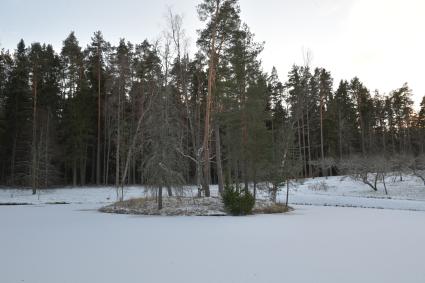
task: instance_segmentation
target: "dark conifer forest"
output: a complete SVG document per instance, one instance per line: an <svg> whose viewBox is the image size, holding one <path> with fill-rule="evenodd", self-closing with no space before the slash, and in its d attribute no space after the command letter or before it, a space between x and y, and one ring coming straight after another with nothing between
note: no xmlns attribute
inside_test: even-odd
<svg viewBox="0 0 425 283"><path fill-rule="evenodd" d="M136 184L168 189L188 184L197 185L205 196L210 196L209 185L217 183L221 192L226 183L236 183L246 187L268 181L276 188L289 179L342 174L357 164L373 164L371 171L380 172L386 166L407 166L413 170L422 164L425 136L425 98L418 111L413 107L412 92L407 83L386 94L370 89L357 77L335 82L331 70L310 67L308 60L301 66L293 65L286 78L279 78L277 69L264 70L260 58L264 43L257 42L248 25L241 21L238 0L204 1L196 8L204 25L199 29L196 52L187 52L183 18L170 10L166 19L168 28L158 41L129 42L122 38L117 46L112 45L97 30L87 46L82 47L73 31L64 40L61 50L55 50L47 43L27 43L22 39L14 50L0 50L0 185L19 186L37 189L59 186L112 185L119 187Z"/></svg>

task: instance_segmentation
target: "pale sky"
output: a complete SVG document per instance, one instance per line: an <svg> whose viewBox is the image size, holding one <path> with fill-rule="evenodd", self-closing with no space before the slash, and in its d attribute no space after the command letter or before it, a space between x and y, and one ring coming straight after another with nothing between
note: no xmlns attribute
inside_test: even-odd
<svg viewBox="0 0 425 283"><path fill-rule="evenodd" d="M414 94L414 100L418 103L425 94L425 77L423 69L425 65L425 0L249 0L240 0L242 18L256 35L257 41L266 41L262 58L265 71L270 71L272 66L276 66L283 82L292 64L303 64L303 50L310 50L312 54L312 66L324 67L331 71L336 88L340 79L349 79L357 75L372 92L378 88L382 94L401 87L404 82L408 82ZM0 48L14 49L21 37L28 44L35 41L50 43L59 52L63 41L70 31L74 31L82 46L87 46L94 31L101 30L106 40L116 44L121 36L134 43L139 43L146 38L152 40L158 38L165 25L164 17L167 6L171 6L176 13L183 14L186 32L191 39L191 49L195 51L196 31L204 26L197 20L196 5L202 0L121 0L117 1L101 0L0 0Z"/></svg>

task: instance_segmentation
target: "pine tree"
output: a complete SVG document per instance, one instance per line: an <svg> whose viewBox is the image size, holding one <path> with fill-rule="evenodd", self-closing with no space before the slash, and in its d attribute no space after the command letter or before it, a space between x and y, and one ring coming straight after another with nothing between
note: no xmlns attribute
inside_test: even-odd
<svg viewBox="0 0 425 283"><path fill-rule="evenodd" d="M233 137L227 139L236 145L235 151L233 154L234 174L238 176L240 172L244 185L245 190L247 191L249 182L253 179L253 164L250 160L250 142L256 137L249 131L259 126L258 122L265 127L264 123L265 119L263 115L266 107L266 98L267 86L263 75L260 70L258 56L263 49L262 45L255 42L254 38L247 25L242 25L241 29L235 32L228 49L225 52L225 59L219 69L221 74L226 73L227 75L218 77L220 80L217 85L216 105L221 109L228 111L232 118L233 129L231 133L227 133ZM216 135L220 129L216 128ZM215 124L221 120L216 119ZM265 105L260 105L262 100ZM231 107L226 107L227 103Z"/></svg>
<svg viewBox="0 0 425 283"><path fill-rule="evenodd" d="M287 100L290 107L290 115L294 121L296 128L296 132L294 133L296 136L298 153L297 155L300 160L302 164L303 170L303 176L305 176L307 169L307 162L304 149L305 149L304 124L304 116L305 106L303 102L304 100L304 95L302 83L302 71L299 66L294 65L288 75L288 80L284 87L288 90L289 95Z"/></svg>
<svg viewBox="0 0 425 283"><path fill-rule="evenodd" d="M6 183L6 169L9 167L7 162L8 158L7 146L8 138L6 114L6 103L8 87L8 83L11 78L11 71L13 62L11 56L7 51L1 50L0 53L0 183Z"/></svg>
<svg viewBox="0 0 425 283"><path fill-rule="evenodd" d="M418 151L422 156L425 152L425 103L425 97L424 95L420 104L420 110L419 110L416 122L416 127L418 132L417 134L418 138L417 143Z"/></svg>
<svg viewBox="0 0 425 283"><path fill-rule="evenodd" d="M95 166L95 181L98 186L101 182L102 178L102 167L101 162L102 158L102 131L101 124L105 109L104 105L106 100L105 97L105 90L106 86L105 82L106 78L106 70L107 58L111 48L109 43L105 41L101 32L98 31L93 34L91 45L87 47L88 57L88 65L87 69L88 73L88 77L90 84L91 94L97 96L97 126L96 149L96 163L92 165L93 169ZM104 102L102 104L102 96Z"/></svg>
<svg viewBox="0 0 425 283"><path fill-rule="evenodd" d="M361 152L364 156L367 152L370 144L369 140L371 127L370 128L371 119L373 108L371 97L369 91L360 81L356 76L351 82L350 89L351 95L356 107L357 116L358 120L358 124L360 131L360 138Z"/></svg>
<svg viewBox="0 0 425 283"><path fill-rule="evenodd" d="M213 95L215 91L217 71L217 67L219 63L222 50L225 46L231 37L231 32L237 29L240 23L239 16L239 12L238 0L204 0L198 7L198 11L199 17L203 22L207 22L207 26L200 34L198 44L207 55L209 61L208 66L208 91L206 101L205 121L203 147L204 157L204 180L203 189L206 196L210 196L209 184L210 182L210 139L211 132L210 123L213 110L212 105L214 100Z"/></svg>
<svg viewBox="0 0 425 283"><path fill-rule="evenodd" d="M73 31L64 42L61 54L62 65L63 69L63 91L62 89L64 104L63 123L62 128L64 132L62 138L66 148L66 169L71 168L72 176L72 183L75 187L78 183L78 175L80 184L84 185L86 181L88 154L89 145L93 139L96 112L92 111L96 106L96 102L95 97L91 96L84 63L84 56Z"/></svg>
<svg viewBox="0 0 425 283"><path fill-rule="evenodd" d="M355 111L355 107L349 93L349 84L347 81L341 80L338 88L335 93L334 100L335 106L334 108L336 112L337 129L338 135L337 133L338 147L339 159L354 153L357 147L358 132L356 112Z"/></svg>
<svg viewBox="0 0 425 283"><path fill-rule="evenodd" d="M131 55L132 47L130 44L126 44L124 39L121 39L114 55L114 65L115 63L113 91L115 110L115 127L116 131L115 136L115 184L117 188L120 187L123 162L122 152L126 152L125 144L126 140L125 135L129 133L127 129L128 123L126 112L127 112L128 93L131 88Z"/></svg>
<svg viewBox="0 0 425 283"><path fill-rule="evenodd" d="M12 185L23 185L25 186L30 184L31 164L31 135L32 105L31 90L29 83L29 79L30 67L28 59L28 52L22 39L18 44L16 52L14 54L14 62L11 70L10 79L6 87L5 104L5 116L7 137L5 143L6 152L10 152L10 156L6 159L10 165L7 173L9 177L9 183Z"/></svg>
<svg viewBox="0 0 425 283"><path fill-rule="evenodd" d="M319 82L318 86L319 92L319 98L320 104L319 102L320 124L320 145L321 153L320 151L321 161L321 165L322 173L326 176L328 175L326 167L329 167L329 164L325 164L325 143L330 143L329 139L325 142L325 135L330 138L331 134L330 135L329 131L332 127L326 127L330 121L326 118L327 114L329 102L334 98L332 98L333 90L333 80L330 73L324 69L320 69ZM330 174L333 169L329 168Z"/></svg>
<svg viewBox="0 0 425 283"><path fill-rule="evenodd" d="M60 81L60 62L59 57L55 54L51 45L41 45L35 42L31 47L29 55L31 70L31 77L33 98L32 133L32 177L31 184L34 190L42 186L46 187L52 184L59 182L60 178L58 159L57 123L60 119L59 115L60 107L60 89L59 85Z"/></svg>

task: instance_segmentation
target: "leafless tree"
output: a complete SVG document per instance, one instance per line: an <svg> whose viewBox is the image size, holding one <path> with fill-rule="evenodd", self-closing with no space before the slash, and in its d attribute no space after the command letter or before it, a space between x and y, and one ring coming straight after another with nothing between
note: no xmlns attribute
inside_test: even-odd
<svg viewBox="0 0 425 283"><path fill-rule="evenodd" d="M392 171L398 176L400 181L403 181L403 175L409 172L412 167L412 166L415 162L415 160L411 155L407 154L396 154L392 155L389 161L391 163Z"/></svg>
<svg viewBox="0 0 425 283"><path fill-rule="evenodd" d="M378 191L378 183L381 182L383 183L385 193L388 194L387 187L386 188L385 178L388 173L391 172L391 167L388 160L381 156L371 156L367 157L359 156L354 156L350 158L340 161L340 167L343 171L345 173L350 176L353 180L360 181L367 185L375 191Z"/></svg>
<svg viewBox="0 0 425 283"><path fill-rule="evenodd" d="M421 179L425 186L425 155L423 154L421 154L414 158L413 162L410 162L410 169L413 175L420 179Z"/></svg>

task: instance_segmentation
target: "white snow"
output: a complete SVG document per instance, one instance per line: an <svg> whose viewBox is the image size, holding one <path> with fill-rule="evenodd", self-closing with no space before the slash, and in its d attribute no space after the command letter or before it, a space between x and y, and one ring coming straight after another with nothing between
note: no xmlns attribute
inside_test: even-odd
<svg viewBox="0 0 425 283"><path fill-rule="evenodd" d="M386 178L386 182L389 195L385 195L384 189L382 184L378 184L378 192L373 191L369 186L358 181L355 181L348 177L335 177L308 179L291 187L289 201L293 204L322 205L331 206L342 206L372 208L390 209L413 210L425 211L425 186L421 180L413 176L403 176L403 181L400 181L398 177L391 176ZM328 191L319 191L311 189L323 182L328 186ZM285 195L281 192L279 199L285 201Z"/></svg>
<svg viewBox="0 0 425 283"><path fill-rule="evenodd" d="M289 203L295 205L339 206L404 210L425 211L425 186L421 180L413 176L403 176L403 181L400 181L398 177L389 176L386 181L389 195L385 195L382 184L378 185L378 192L373 191L371 188L361 182L352 180L348 177L340 177L335 177L308 179L294 184L290 190ZM73 188L70 187L66 188L60 188L53 190L39 190L36 195L32 195L31 190L5 189L0 189L0 203L20 203L43 204L55 202L64 202L74 204L82 204L86 203L95 204L99 206L109 204L117 200L117 192L115 188L111 187L93 187ZM125 188L124 193L124 199L141 197L146 194L145 188L138 186ZM328 191L320 191L311 189L322 182L326 183L328 187ZM186 196L196 196L196 188L189 187L184 192ZM278 200L284 203L286 196L284 186L279 193ZM212 194L217 196L217 187L212 185ZM268 196L263 192L259 192L258 195L264 198Z"/></svg>
<svg viewBox="0 0 425 283"><path fill-rule="evenodd" d="M349 282L425 283L425 243L425 213L410 211L302 206L296 206L295 212L283 215L260 215L244 217L150 217L103 214L94 210L99 204L84 204L17 206L0 206L0 282L63 283L172 282L201 283L239 282L243 283L320 282L332 283Z"/></svg>
<svg viewBox="0 0 425 283"><path fill-rule="evenodd" d="M0 189L0 203L19 203L42 204L57 202L64 202L78 204L106 204L114 202L117 200L117 190L113 187L79 187L75 188L69 187L63 188L39 190L33 196L31 190L8 188ZM125 189L125 199L140 197L144 195L144 187L131 187Z"/></svg>
<svg viewBox="0 0 425 283"><path fill-rule="evenodd" d="M30 190L0 189L0 203L32 203L30 206L0 206L0 283L28 282L33 283L103 283L132 282L239 283L324 282L329 283L352 282L425 283L425 243L425 185L411 176L405 176L403 181L387 178L389 196L385 195L382 188L375 192L365 185L347 178L336 177L309 179L290 188L290 204L310 204L306 206L295 205L295 211L288 214L278 215L259 215L244 217L156 217L104 214L96 210L118 199L115 188L65 188L53 190L41 190L34 196ZM144 187L132 187L125 190L125 199L146 195ZM381 209L369 209L330 207L322 206L347 206L385 208ZM329 186L327 191L313 190L323 181ZM278 198L284 202L285 192L283 187ZM68 205L49 205L53 202L66 202ZM186 195L194 194L194 188L188 188ZM264 197L264 192L258 192Z"/></svg>

